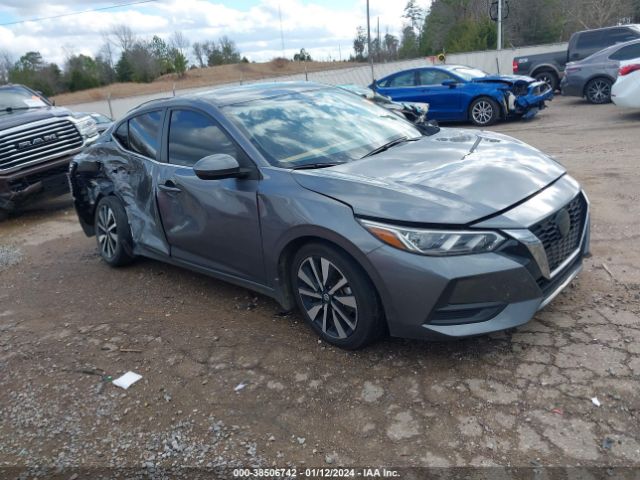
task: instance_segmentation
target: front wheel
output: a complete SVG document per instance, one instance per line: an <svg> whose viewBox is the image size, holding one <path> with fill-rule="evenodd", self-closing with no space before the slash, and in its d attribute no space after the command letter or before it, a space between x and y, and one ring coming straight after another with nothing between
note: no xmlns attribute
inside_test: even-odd
<svg viewBox="0 0 640 480"><path fill-rule="evenodd" d="M588 101L593 104L603 104L611 102L611 91L612 83L609 79L603 78L597 78L589 81L585 88L585 95Z"/></svg>
<svg viewBox="0 0 640 480"><path fill-rule="evenodd" d="M132 241L130 229L125 210L120 200L113 196L102 197L96 208L94 221L95 231L99 252L103 260L110 265L115 267L127 265L135 259L132 250Z"/></svg>
<svg viewBox="0 0 640 480"><path fill-rule="evenodd" d="M381 305L374 286L360 266L343 252L331 246L319 243L304 245L294 257L291 267L290 275L296 302L306 321L323 340L340 348L352 350L363 347L379 338L384 330Z"/></svg>
<svg viewBox="0 0 640 480"><path fill-rule="evenodd" d="M499 119L500 113L500 107L493 99L486 97L481 97L472 102L469 108L469 119L474 125L483 127L493 125Z"/></svg>

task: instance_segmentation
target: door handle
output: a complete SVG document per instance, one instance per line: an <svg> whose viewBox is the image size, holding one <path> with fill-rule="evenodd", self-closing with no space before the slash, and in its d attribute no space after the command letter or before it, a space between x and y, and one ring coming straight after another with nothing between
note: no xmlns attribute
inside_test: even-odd
<svg viewBox="0 0 640 480"><path fill-rule="evenodd" d="M164 183L165 184L161 184L157 187L161 190L168 193L177 193L181 192L181 189L177 187L173 181L169 180Z"/></svg>

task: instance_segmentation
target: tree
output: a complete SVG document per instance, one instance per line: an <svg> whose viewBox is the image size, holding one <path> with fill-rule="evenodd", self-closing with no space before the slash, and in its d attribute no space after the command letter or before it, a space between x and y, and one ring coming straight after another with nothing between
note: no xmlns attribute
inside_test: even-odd
<svg viewBox="0 0 640 480"><path fill-rule="evenodd" d="M179 77L183 77L186 73L188 62L184 54L175 48L172 52L174 56L174 65L175 71Z"/></svg>
<svg viewBox="0 0 640 480"><path fill-rule="evenodd" d="M190 44L188 38L180 31L176 31L169 37L169 44L170 48L177 50L184 56Z"/></svg>
<svg viewBox="0 0 640 480"><path fill-rule="evenodd" d="M67 61L65 67L65 81L67 88L71 91L75 91L98 87L101 84L99 76L98 66L95 60L91 57L81 54L71 56Z"/></svg>
<svg viewBox="0 0 640 480"><path fill-rule="evenodd" d="M356 36L353 41L353 47L355 54L355 61L364 61L365 59L364 53L367 45L367 36L365 30L362 26L358 26L356 32Z"/></svg>
<svg viewBox="0 0 640 480"><path fill-rule="evenodd" d="M304 48L301 48L300 52L295 54L293 58L294 61L302 61L306 62L308 61L312 61L311 57L308 53Z"/></svg>
<svg viewBox="0 0 640 480"><path fill-rule="evenodd" d="M116 70L117 80L120 82L128 82L133 81L133 69L128 53L123 52L120 57L119 61L117 62L115 70Z"/></svg>
<svg viewBox="0 0 640 480"><path fill-rule="evenodd" d="M412 29L417 32L424 16L424 12L422 8L416 4L416 0L409 0L406 5L404 9L404 14L401 16L409 21Z"/></svg>
<svg viewBox="0 0 640 480"><path fill-rule="evenodd" d="M397 37L387 32L385 35L383 42L383 48L385 55L386 59L394 60L398 57L398 53L399 41Z"/></svg>
<svg viewBox="0 0 640 480"><path fill-rule="evenodd" d="M46 64L38 51L30 51L21 56L20 58L9 71L8 78L10 82L24 84L36 90L42 91L47 96L53 95L61 90L61 72L59 67L54 63Z"/></svg>
<svg viewBox="0 0 640 480"><path fill-rule="evenodd" d="M205 58L206 60L206 53L203 45L199 42L195 42L192 47L193 53L195 57L198 62L200 68L204 68L206 65Z"/></svg>
<svg viewBox="0 0 640 480"><path fill-rule="evenodd" d="M129 26L124 24L120 24L114 26L109 32L109 36L114 38L115 44L120 48L121 52L129 52L133 48L136 43L136 38L133 32Z"/></svg>
<svg viewBox="0 0 640 480"><path fill-rule="evenodd" d="M403 29L398 54L401 59L408 59L417 57L419 52L419 43L418 38L414 30L410 25L406 25Z"/></svg>

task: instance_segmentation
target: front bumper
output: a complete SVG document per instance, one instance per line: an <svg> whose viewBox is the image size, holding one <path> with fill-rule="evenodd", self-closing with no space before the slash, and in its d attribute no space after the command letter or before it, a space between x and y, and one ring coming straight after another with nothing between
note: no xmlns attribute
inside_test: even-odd
<svg viewBox="0 0 640 480"><path fill-rule="evenodd" d="M546 108L546 102L553 99L554 93L552 89L547 86L544 82L536 82L530 85L526 94L516 96L511 93L508 99L508 111L512 114L520 115L524 119L531 118L537 114L539 110Z"/></svg>
<svg viewBox="0 0 640 480"><path fill-rule="evenodd" d="M52 196L61 195L69 192L67 177L68 167L72 156L66 156L61 158L10 173L0 174L0 209L11 211L24 204L44 196Z"/></svg>
<svg viewBox="0 0 640 480"><path fill-rule="evenodd" d="M427 257L409 253L385 246L371 252L369 258L382 277L384 294L382 295L391 336L422 339L457 338L486 334L519 326L530 321L537 311L547 305L575 278L582 268L582 259L589 251L589 213L587 204L578 246L562 265L558 267L551 278L545 278L537 261L526 246L513 239L499 252L454 257Z"/></svg>

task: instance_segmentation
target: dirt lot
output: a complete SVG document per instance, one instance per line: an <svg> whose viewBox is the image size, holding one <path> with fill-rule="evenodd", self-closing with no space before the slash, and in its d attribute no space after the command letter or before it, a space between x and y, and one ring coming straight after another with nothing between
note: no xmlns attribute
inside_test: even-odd
<svg viewBox="0 0 640 480"><path fill-rule="evenodd" d="M127 466L142 474L173 466L360 466L534 466L547 465L640 467L640 195L640 113L622 112L612 105L590 106L578 100L558 98L533 121L507 123L495 127L556 156L585 187L593 207L592 254L577 281L527 325L507 333L448 343L428 343L389 339L358 353L346 353L319 342L296 314L283 316L274 301L206 277L143 258L125 270L112 270L98 259L94 240L82 235L67 197L49 202L0 225L0 466L16 466L42 475L42 468ZM100 374L118 376L131 369L144 377L126 392L101 379Z"/></svg>
<svg viewBox="0 0 640 480"><path fill-rule="evenodd" d="M112 98L119 98L165 92L171 92L174 86L178 90L217 85L243 81L249 81L281 76L304 73L306 68L308 72L314 72L344 68L364 65L350 62L299 62L275 60L270 62L260 63L244 63L212 67L200 69L188 70L184 77L180 78L173 74L165 75L150 83L116 83L103 87L62 94L52 97L58 105L68 105L107 99L110 93Z"/></svg>

